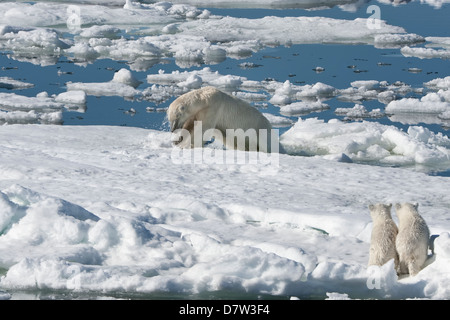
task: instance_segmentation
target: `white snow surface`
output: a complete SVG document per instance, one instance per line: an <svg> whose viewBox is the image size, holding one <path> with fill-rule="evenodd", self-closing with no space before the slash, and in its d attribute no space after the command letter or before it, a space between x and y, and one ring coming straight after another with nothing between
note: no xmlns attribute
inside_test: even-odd
<svg viewBox="0 0 450 320"><path fill-rule="evenodd" d="M180 294L187 297L193 294L230 292L238 297L248 294L266 294L297 298L319 297L374 298L421 298L450 299L450 225L448 218L450 179L403 169L345 163L313 157L279 155L278 162L247 164L213 164L206 162L194 164L179 164L173 160L179 149L172 149L169 133L128 127L10 125L0 127L0 266L3 270L0 285L6 299L19 290L62 290L94 295L133 294ZM369 203L416 201L433 235L440 235L435 241L435 254L416 277L397 278L392 261L377 270L367 268L371 227L371 220L367 207ZM212 149L207 148L194 155L210 155ZM370 289L374 281L380 285L378 289Z"/></svg>

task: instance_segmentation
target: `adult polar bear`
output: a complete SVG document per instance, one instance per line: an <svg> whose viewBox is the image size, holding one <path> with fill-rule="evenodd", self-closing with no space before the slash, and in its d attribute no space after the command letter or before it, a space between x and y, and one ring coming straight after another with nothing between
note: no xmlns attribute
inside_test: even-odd
<svg viewBox="0 0 450 320"><path fill-rule="evenodd" d="M167 114L172 133L184 128L184 131L173 142L181 148L201 147L213 136L222 142L227 148L250 151L277 152L281 151L278 138L278 130L273 130L269 121L257 110L247 102L225 93L213 87L204 87L184 94L176 99L169 107Z"/></svg>

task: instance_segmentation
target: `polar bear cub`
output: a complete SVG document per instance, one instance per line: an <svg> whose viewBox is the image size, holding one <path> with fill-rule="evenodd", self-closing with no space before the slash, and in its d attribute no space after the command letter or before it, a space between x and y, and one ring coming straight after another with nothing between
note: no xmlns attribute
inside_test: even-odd
<svg viewBox="0 0 450 320"><path fill-rule="evenodd" d="M418 214L418 204L404 203L398 204L395 205L397 215L399 220L398 233L396 240L396 247L399 257L399 266L397 272L399 274L405 274L409 273L412 276L416 275L422 268L428 256L428 246L430 234L428 227L424 219Z"/></svg>
<svg viewBox="0 0 450 320"><path fill-rule="evenodd" d="M396 250L395 243L398 229L391 215L391 210L392 204L373 204L369 205L370 214L373 222L368 265L376 265L381 266L390 260L394 258L394 264L398 265L398 256Z"/></svg>
<svg viewBox="0 0 450 320"><path fill-rule="evenodd" d="M209 137L214 136L216 140L221 140L227 148L251 151L256 151L271 152L273 142L271 124L259 111L248 103L242 100L221 91L213 87L204 87L184 94L171 103L167 112L167 116L170 123L171 131L174 132L179 129L185 129L184 134L177 140L173 142L181 148L202 147ZM279 147L278 139L275 140L276 147ZM199 141L198 145L194 141Z"/></svg>

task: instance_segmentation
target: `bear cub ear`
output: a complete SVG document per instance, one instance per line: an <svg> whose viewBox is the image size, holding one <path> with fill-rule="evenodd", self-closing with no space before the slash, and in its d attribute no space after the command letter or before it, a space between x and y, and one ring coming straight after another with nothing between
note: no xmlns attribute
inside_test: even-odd
<svg viewBox="0 0 450 320"><path fill-rule="evenodd" d="M388 204L385 205L390 209L392 208L392 203L388 203Z"/></svg>
<svg viewBox="0 0 450 320"><path fill-rule="evenodd" d="M374 204L369 204L368 208L370 209L368 210L374 210L375 206Z"/></svg>
<svg viewBox="0 0 450 320"><path fill-rule="evenodd" d="M397 210L401 209L401 205L402 206L400 203L396 203L395 205L395 209Z"/></svg>
<svg viewBox="0 0 450 320"><path fill-rule="evenodd" d="M416 210L418 209L419 205L419 203L417 202L413 202L412 204Z"/></svg>

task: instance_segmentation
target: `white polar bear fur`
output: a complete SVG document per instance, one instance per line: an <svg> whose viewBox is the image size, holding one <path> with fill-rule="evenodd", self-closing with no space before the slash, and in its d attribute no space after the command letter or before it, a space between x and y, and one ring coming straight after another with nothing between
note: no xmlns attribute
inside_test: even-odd
<svg viewBox="0 0 450 320"><path fill-rule="evenodd" d="M391 215L391 210L392 204L373 204L369 205L370 214L373 222L368 265L374 265L381 266L390 260L394 258L394 265L398 266L398 256L396 250L395 243L398 229Z"/></svg>
<svg viewBox="0 0 450 320"><path fill-rule="evenodd" d="M179 141L175 143L182 148L187 148L194 147L193 143L194 139L194 125L195 121L201 121L202 127L202 138L206 130L211 129L216 129L222 133L214 138L223 138L222 141L227 148L236 149L244 149L248 151L258 151L271 152L271 143L270 141L272 128L270 122L257 110L248 103L242 100L221 91L213 87L204 87L184 94L171 103L167 112L168 119L170 123L172 132L178 129L184 129L188 130L192 138L189 146L189 141ZM245 145L245 148L239 148L236 143L230 144L226 136L226 129L241 129L245 132L249 129L254 129L258 136L256 150L249 149L249 145ZM260 129L267 129L267 139L262 139L259 135ZM202 141L202 145L207 141Z"/></svg>
<svg viewBox="0 0 450 320"><path fill-rule="evenodd" d="M428 256L428 246L430 234L428 227L424 219L418 214L418 204L402 203L395 206L397 215L399 219L399 231L396 240L396 249L399 255L399 267L397 271L400 274L409 274L413 276L419 272L423 266Z"/></svg>

